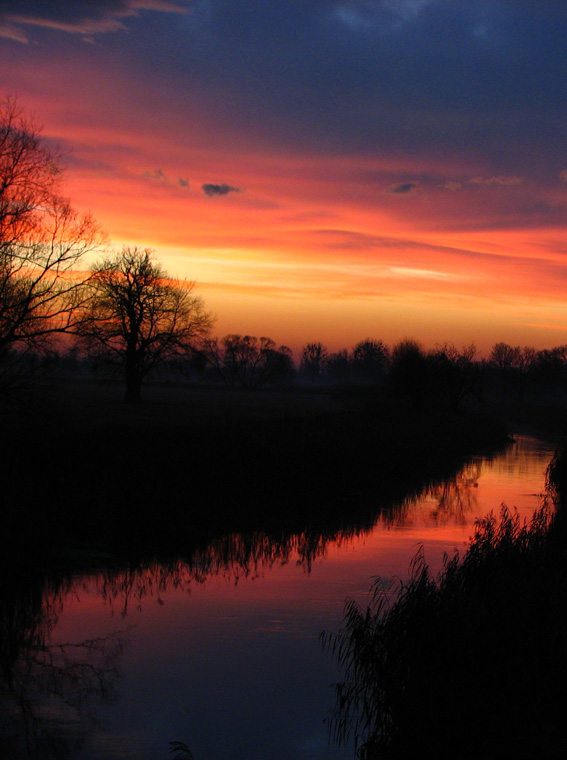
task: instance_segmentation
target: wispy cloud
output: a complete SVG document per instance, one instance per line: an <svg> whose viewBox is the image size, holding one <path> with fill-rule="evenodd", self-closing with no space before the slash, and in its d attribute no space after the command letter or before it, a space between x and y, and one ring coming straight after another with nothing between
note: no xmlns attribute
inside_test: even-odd
<svg viewBox="0 0 567 760"><path fill-rule="evenodd" d="M462 190L463 186L462 182L448 180L450 181L443 182L442 187L452 192L458 192Z"/></svg>
<svg viewBox="0 0 567 760"><path fill-rule="evenodd" d="M27 29L32 26L75 34L87 35L87 39L93 35L116 32L125 29L123 19L139 15L141 11L154 11L172 13L186 13L188 9L186 2L169 0L77 0L65 3L45 3L38 0L25 0L18 2L18 9L0 9L0 37L11 39L24 43L28 41Z"/></svg>
<svg viewBox="0 0 567 760"><path fill-rule="evenodd" d="M517 185L523 183L523 177L520 177L512 175L500 175L498 176L493 176L488 178L476 177L469 180L471 184L491 185L508 186Z"/></svg>

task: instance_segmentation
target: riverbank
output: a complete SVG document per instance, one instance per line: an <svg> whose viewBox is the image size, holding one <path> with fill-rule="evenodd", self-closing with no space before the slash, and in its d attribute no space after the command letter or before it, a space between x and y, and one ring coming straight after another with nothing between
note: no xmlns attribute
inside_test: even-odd
<svg viewBox="0 0 567 760"><path fill-rule="evenodd" d="M389 398L338 399L330 394L300 391L272 393L154 387L140 405L124 405L115 389L71 384L50 388L4 418L4 448L1 465L7 507L4 518L8 554L31 550L36 557L79 551L137 555L182 552L184 547L219 531L274 530L297 531L338 529L347 518L362 525L370 523L382 507L455 470L466 456L483 449L505 445L505 426L493 415L480 412L451 414L440 408L416 409Z"/></svg>
<svg viewBox="0 0 567 760"><path fill-rule="evenodd" d="M439 577L434 579L418 554L412 579L402 587L398 602L390 607L378 588L371 613L348 604L342 633L325 637L325 643L344 668L345 682L339 685L334 727L338 738L354 733L358 741L358 756L365 760L409 757L424 746L441 758L457 752L461 758L563 758L567 750L564 726L565 700L563 696L567 667L564 643L567 632L567 520L567 450L563 449L550 465L547 503L526 526L512 513L504 509L499 517L490 516L479 523L467 553L448 562Z"/></svg>

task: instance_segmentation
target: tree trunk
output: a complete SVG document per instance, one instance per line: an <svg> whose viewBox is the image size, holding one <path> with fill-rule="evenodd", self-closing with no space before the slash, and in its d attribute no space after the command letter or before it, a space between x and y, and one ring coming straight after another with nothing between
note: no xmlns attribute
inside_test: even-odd
<svg viewBox="0 0 567 760"><path fill-rule="evenodd" d="M124 401L131 403L140 402L142 382L142 375L133 362L126 362L125 375L126 387Z"/></svg>

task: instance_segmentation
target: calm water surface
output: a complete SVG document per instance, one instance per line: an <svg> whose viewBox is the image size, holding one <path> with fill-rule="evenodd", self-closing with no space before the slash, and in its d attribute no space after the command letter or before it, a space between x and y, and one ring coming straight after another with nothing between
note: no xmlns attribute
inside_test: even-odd
<svg viewBox="0 0 567 760"><path fill-rule="evenodd" d="M475 458L450 482L439 485L377 519L372 531L357 535L347 529L329 541L322 537L298 536L277 544L260 536L245 539L236 535L218 542L190 560L126 571L108 571L75 578L45 597L43 635L27 644L4 696L14 735L25 725L28 747L15 757L68 757L74 760L158 760L169 757L168 741L185 741L197 760L341 760L353 757L352 748L330 746L324 719L335 702L332 684L341 677L318 643L321 630L339 630L347 596L365 604L374 577L407 576L410 559L421 544L432 568L439 568L443 553L465 548L475 519L499 508L504 501L528 518L538 505L552 448L531 438L518 436L514 445L493 459Z"/></svg>

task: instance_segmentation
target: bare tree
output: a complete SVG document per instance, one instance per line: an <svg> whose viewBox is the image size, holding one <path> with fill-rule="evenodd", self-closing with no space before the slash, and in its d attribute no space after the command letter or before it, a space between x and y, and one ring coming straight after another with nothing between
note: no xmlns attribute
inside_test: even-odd
<svg viewBox="0 0 567 760"><path fill-rule="evenodd" d="M64 332L74 324L81 288L80 278L74 270L83 255L99 246L104 240L91 216L79 216L60 192L61 169L57 153L48 146L35 122L24 114L13 98L0 101L0 357L12 348L40 347L54 334Z"/></svg>
<svg viewBox="0 0 567 760"><path fill-rule="evenodd" d="M302 350L300 366L300 370L309 377L312 383L316 383L322 375L328 358L328 352L326 347L321 342L307 343Z"/></svg>
<svg viewBox="0 0 567 760"><path fill-rule="evenodd" d="M482 401L483 391L482 383L483 375L483 364L477 360L477 350L475 344L465 345L460 350L452 344L447 343L439 346L430 354L429 368L432 382L437 390L446 398L451 410L455 411L468 396L474 398L478 401Z"/></svg>
<svg viewBox="0 0 567 760"><path fill-rule="evenodd" d="M83 319L78 329L82 344L93 354L103 354L116 360L123 369L126 388L125 398L129 401L139 401L143 381L150 371L167 360L190 351L197 341L206 336L214 320L211 314L206 312L201 298L192 294L194 283L174 283L159 264L152 259L152 250L124 247L121 253L106 258L93 266L90 277L85 287Z"/></svg>
<svg viewBox="0 0 567 760"><path fill-rule="evenodd" d="M493 346L490 357L491 365L496 368L501 379L507 385L518 395L519 399L523 400L530 384L536 375L538 355L536 349L530 346L511 346L503 342L499 342Z"/></svg>
<svg viewBox="0 0 567 760"><path fill-rule="evenodd" d="M269 384L278 384L289 380L293 373L293 363L291 349L283 345L278 348L271 338L234 334L230 334L221 339L220 343L216 338L205 341L203 353L204 359L217 377L230 387L240 386L244 388L259 388Z"/></svg>
<svg viewBox="0 0 567 760"><path fill-rule="evenodd" d="M388 365L389 357L389 352L388 348L382 341L368 338L356 344L353 349L352 358L353 370L356 378L360 381L366 383L376 383L383 380Z"/></svg>

